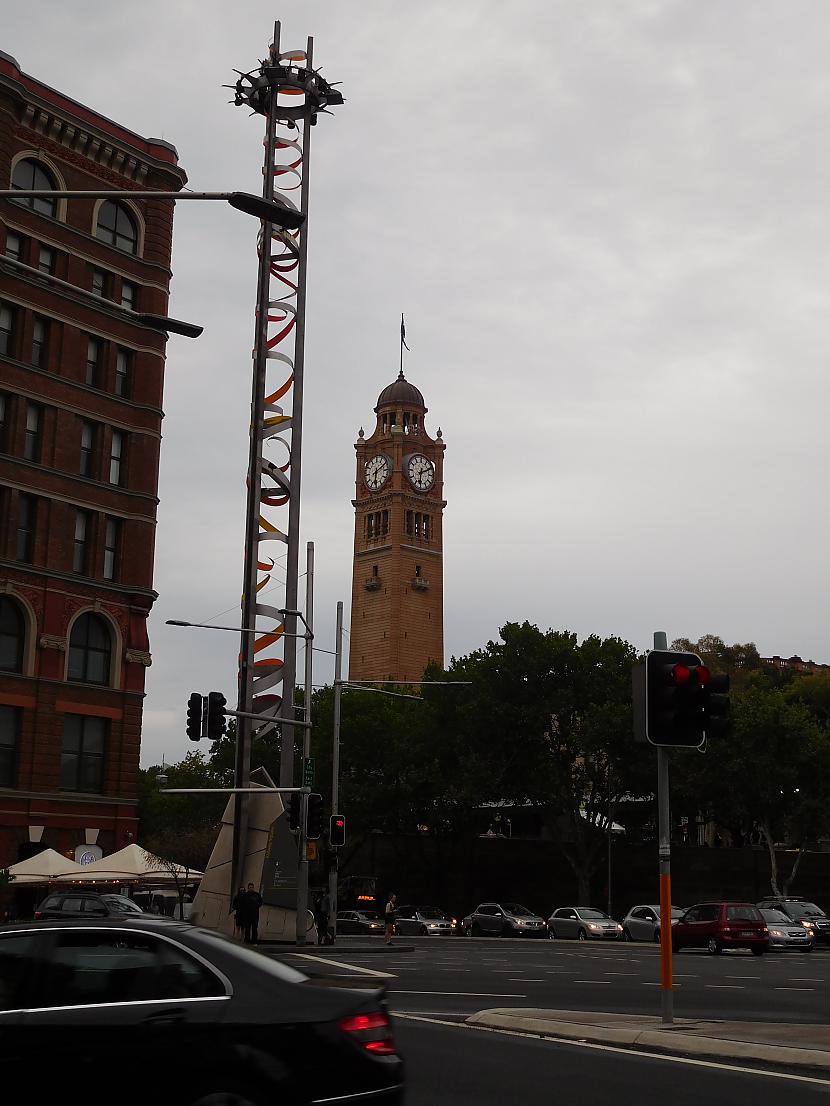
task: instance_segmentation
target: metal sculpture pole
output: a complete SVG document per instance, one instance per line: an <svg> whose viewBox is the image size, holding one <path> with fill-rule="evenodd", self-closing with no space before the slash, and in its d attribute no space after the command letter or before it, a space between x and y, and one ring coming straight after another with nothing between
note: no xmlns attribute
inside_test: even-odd
<svg viewBox="0 0 830 1106"><path fill-rule="evenodd" d="M263 221L260 238L248 478L239 675L239 712L259 715L263 720L239 717L234 785L248 786L253 732L263 736L279 722L282 732L280 787L293 786L294 736L294 692L296 672L296 614L297 610L307 235L304 222L301 230L290 232ZM279 188L279 200L296 210L298 206L284 193L300 189L300 213L307 216L309 195L308 158L310 130L320 113L342 102L342 96L311 68L312 39L305 50L280 51L280 25L277 21L267 59L236 82L234 102L266 117L263 198L271 200ZM262 603L257 598L269 584L277 560L263 553L264 542L284 543L287 563L284 605ZM235 801L231 895L242 877L247 835L247 798L243 793ZM288 507L288 521L273 522L268 509ZM274 446L280 453L275 461L265 456L265 446ZM276 362L279 379L270 379L269 365Z"/></svg>

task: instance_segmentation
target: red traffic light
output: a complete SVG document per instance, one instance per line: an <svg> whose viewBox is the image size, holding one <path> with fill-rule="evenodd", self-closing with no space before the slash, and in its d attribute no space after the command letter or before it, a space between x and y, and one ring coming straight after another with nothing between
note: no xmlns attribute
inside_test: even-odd
<svg viewBox="0 0 830 1106"><path fill-rule="evenodd" d="M709 685L711 681L711 672L709 668L703 665L697 667L697 681L700 686L705 687Z"/></svg>
<svg viewBox="0 0 830 1106"><path fill-rule="evenodd" d="M672 682L677 686L685 686L691 680L692 674L692 669L683 664L679 663L671 666L670 671Z"/></svg>

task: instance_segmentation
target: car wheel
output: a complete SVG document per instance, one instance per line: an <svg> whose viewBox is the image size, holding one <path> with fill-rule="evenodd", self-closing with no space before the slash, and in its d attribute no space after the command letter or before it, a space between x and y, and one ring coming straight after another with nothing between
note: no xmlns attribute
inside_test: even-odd
<svg viewBox="0 0 830 1106"><path fill-rule="evenodd" d="M553 940L557 939L553 928L549 926L548 931L548 939Z"/></svg>
<svg viewBox="0 0 830 1106"><path fill-rule="evenodd" d="M710 954L715 955L719 955L722 950L720 945L718 941L714 938L710 938L707 945L708 950Z"/></svg>
<svg viewBox="0 0 830 1106"><path fill-rule="evenodd" d="M514 930L509 924L505 924L502 928L501 933L501 937L506 938L510 938L514 936Z"/></svg>
<svg viewBox="0 0 830 1106"><path fill-rule="evenodd" d="M478 924L473 924L471 932L471 937L481 937L481 930Z"/></svg>
<svg viewBox="0 0 830 1106"><path fill-rule="evenodd" d="M630 942L634 940L628 928L626 926L623 930L623 941Z"/></svg>
<svg viewBox="0 0 830 1106"><path fill-rule="evenodd" d="M653 936L653 942L659 944L660 944L661 940L661 932L659 928L655 930Z"/></svg>
<svg viewBox="0 0 830 1106"><path fill-rule="evenodd" d="M752 953L756 956L763 956L767 950L761 947L752 947Z"/></svg>
<svg viewBox="0 0 830 1106"><path fill-rule="evenodd" d="M428 936L428 931L426 926L422 925L419 930L419 936Z"/></svg>
<svg viewBox="0 0 830 1106"><path fill-rule="evenodd" d="M583 929L579 929L577 936L578 941L587 941L587 932Z"/></svg>

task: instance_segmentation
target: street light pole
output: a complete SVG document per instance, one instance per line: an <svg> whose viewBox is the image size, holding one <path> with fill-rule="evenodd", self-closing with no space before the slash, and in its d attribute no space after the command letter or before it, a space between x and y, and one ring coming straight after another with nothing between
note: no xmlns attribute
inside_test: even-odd
<svg viewBox="0 0 830 1106"><path fill-rule="evenodd" d="M343 602L338 600L336 618L333 722L331 809L332 814L339 813L340 728L341 720L341 704L343 683L342 678L343 626ZM329 889L330 915L332 931L336 938L337 897L339 862L339 853L334 851L329 872Z"/></svg>
<svg viewBox="0 0 830 1106"><path fill-rule="evenodd" d="M311 745L311 701L313 682L313 606L314 580L314 543L307 542L306 609L305 620L306 630L304 664L304 719L303 742L303 773L310 759ZM297 945L304 945L306 941L309 881L308 846L306 831L308 796L304 793L301 800L300 832L298 836L299 858L297 889L297 917L295 930ZM305 777L300 781L305 787Z"/></svg>

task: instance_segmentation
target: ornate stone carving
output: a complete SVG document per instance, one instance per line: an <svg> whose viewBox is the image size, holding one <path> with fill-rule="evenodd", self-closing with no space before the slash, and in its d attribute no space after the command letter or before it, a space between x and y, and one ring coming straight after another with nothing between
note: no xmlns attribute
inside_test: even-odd
<svg viewBox="0 0 830 1106"><path fill-rule="evenodd" d="M125 659L127 663L136 663L146 667L150 667L152 663L152 658L150 653L146 651L128 649L125 653Z"/></svg>
<svg viewBox="0 0 830 1106"><path fill-rule="evenodd" d="M67 651L67 643L65 638L55 635L44 634L40 636L39 643L40 647L46 649L54 649L64 653Z"/></svg>

